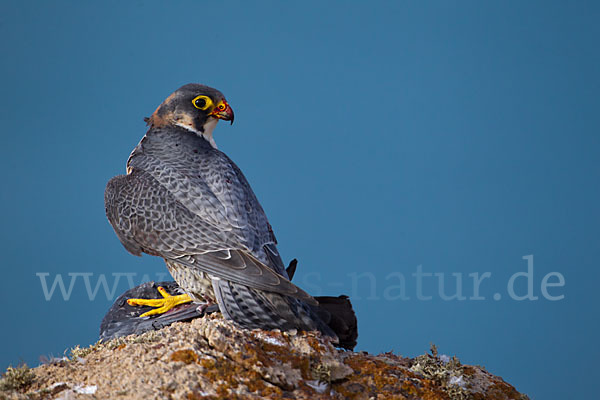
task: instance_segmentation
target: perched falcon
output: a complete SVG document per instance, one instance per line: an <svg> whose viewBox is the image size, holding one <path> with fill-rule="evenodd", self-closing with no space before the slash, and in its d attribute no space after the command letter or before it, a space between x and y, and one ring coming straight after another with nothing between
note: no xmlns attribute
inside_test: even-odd
<svg viewBox="0 0 600 400"><path fill-rule="evenodd" d="M220 91L200 84L188 84L178 89L165 100L147 120L149 129L127 160L127 175L116 176L108 182L105 193L106 214L120 241L129 252L138 256L144 253L164 258L170 273L186 294L171 295L161 287L157 287L162 299L129 299L127 304L157 307L141 316L164 313L179 304L194 301L211 305L216 303L224 316L245 328L318 330L339 341L342 347L354 347L356 336L356 320L348 298L321 298L320 302L292 283L276 247L277 242L263 210L242 172L233 161L217 148L212 133L219 120L234 121L234 113Z"/></svg>

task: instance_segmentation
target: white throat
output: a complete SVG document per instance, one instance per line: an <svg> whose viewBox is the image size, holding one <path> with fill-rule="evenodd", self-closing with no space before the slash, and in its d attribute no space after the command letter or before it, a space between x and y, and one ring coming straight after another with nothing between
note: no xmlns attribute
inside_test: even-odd
<svg viewBox="0 0 600 400"><path fill-rule="evenodd" d="M218 149L213 137L213 132L219 120L215 118L209 118L207 122L203 125L204 131L203 133L189 126L182 123L176 123L176 125L187 130L195 133L199 136L201 136L210 143L213 148Z"/></svg>
<svg viewBox="0 0 600 400"><path fill-rule="evenodd" d="M212 147L216 149L217 147L216 143L213 138L213 132L219 120L216 118L210 117L203 127L205 132L201 135L210 143Z"/></svg>

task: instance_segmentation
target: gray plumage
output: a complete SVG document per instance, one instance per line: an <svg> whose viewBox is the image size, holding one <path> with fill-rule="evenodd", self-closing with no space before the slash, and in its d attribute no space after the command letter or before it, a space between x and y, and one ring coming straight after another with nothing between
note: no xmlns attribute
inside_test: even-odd
<svg viewBox="0 0 600 400"><path fill-rule="evenodd" d="M174 279L195 300L200 301L204 299L216 301L224 316L247 328L319 330L329 336L337 337L327 324L329 317L327 312L319 308L315 299L289 281L285 268L276 247L276 240L263 210L242 172L225 154L215 148L209 128L213 117L191 107L193 98L201 93L210 96L215 104L225 99L219 91L200 85L186 85L169 97L150 119L150 128L127 161L127 174L110 179L105 192L105 203L107 216L121 242L129 252L138 255L146 253L164 258Z"/></svg>

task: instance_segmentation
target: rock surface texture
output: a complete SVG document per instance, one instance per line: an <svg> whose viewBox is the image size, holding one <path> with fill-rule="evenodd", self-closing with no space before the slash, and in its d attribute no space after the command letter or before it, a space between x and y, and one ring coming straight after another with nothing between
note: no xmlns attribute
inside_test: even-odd
<svg viewBox="0 0 600 400"><path fill-rule="evenodd" d="M338 350L317 332L283 332L239 329L218 313L185 323L176 323L160 330L116 339L82 349L78 347L72 350L70 358L57 360L27 371L9 370L0 382L0 399L261 399L528 399L501 379L486 372L482 367L462 365L457 359L438 354L434 347L431 353L411 359L389 353L376 355Z"/></svg>

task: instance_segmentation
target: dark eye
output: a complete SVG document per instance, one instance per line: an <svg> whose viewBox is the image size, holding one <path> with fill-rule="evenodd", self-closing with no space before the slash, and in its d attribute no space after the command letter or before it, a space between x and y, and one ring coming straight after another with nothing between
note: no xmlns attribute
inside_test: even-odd
<svg viewBox="0 0 600 400"><path fill-rule="evenodd" d="M194 107L201 110L205 110L207 109L213 104L211 99L209 97L202 95L200 95L193 99L193 103Z"/></svg>
<svg viewBox="0 0 600 400"><path fill-rule="evenodd" d="M194 103L197 108L201 109L205 107L206 105L206 100L202 98L195 100L195 102Z"/></svg>

